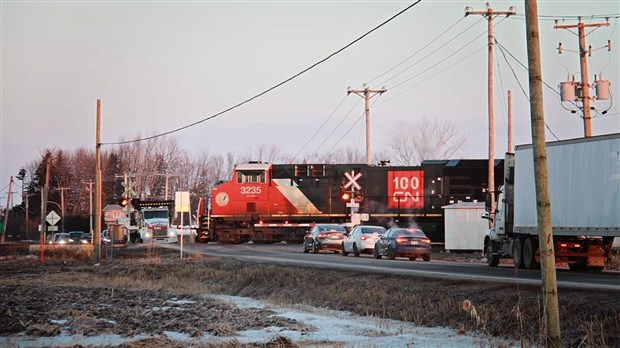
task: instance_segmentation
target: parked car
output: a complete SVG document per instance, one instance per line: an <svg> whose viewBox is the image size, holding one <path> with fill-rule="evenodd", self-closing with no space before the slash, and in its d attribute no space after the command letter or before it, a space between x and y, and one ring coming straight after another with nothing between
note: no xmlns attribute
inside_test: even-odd
<svg viewBox="0 0 620 348"><path fill-rule="evenodd" d="M85 232L81 231L72 231L68 232L68 234L69 238L73 241L71 243L77 244L81 244L81 240L82 236Z"/></svg>
<svg viewBox="0 0 620 348"><path fill-rule="evenodd" d="M384 227L380 226L362 225L357 225L343 240L341 246L342 255L346 256L350 253L357 257L362 253L373 253L375 244L386 231Z"/></svg>
<svg viewBox="0 0 620 348"><path fill-rule="evenodd" d="M399 256L407 257L413 261L418 257L422 257L423 261L430 261L432 252L430 239L426 236L422 230L413 228L390 228L376 243L374 249L374 257L379 260L383 255L392 260Z"/></svg>
<svg viewBox="0 0 620 348"><path fill-rule="evenodd" d="M343 239L347 232L343 225L335 224L315 224L304 237L303 248L304 253L308 253L311 251L317 253L322 250L330 250L336 253L341 252L341 244Z"/></svg>
<svg viewBox="0 0 620 348"><path fill-rule="evenodd" d="M69 238L69 234L67 233L56 233L52 235L51 239L49 239L49 244L57 244L61 245L73 243L74 242L73 240Z"/></svg>

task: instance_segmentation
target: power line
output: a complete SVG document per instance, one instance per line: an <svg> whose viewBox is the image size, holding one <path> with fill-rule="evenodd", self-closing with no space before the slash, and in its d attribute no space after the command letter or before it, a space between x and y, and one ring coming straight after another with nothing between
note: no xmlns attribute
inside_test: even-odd
<svg viewBox="0 0 620 348"><path fill-rule="evenodd" d="M498 44L498 46L500 49L505 60L512 72L514 77L522 92L528 101L530 101L529 95L528 95L520 81L517 76L512 66L509 62L504 52L504 47ZM560 140L545 121L544 124L548 131L554 136L556 140ZM495 41L497 43L498 43L496 39Z"/></svg>
<svg viewBox="0 0 620 348"><path fill-rule="evenodd" d="M460 63L462 63L468 58L472 56L479 51L488 47L484 45L462 58L434 74L419 82L409 87L394 95L387 99L384 98L382 102L377 106L380 106L390 101L416 87L427 81L432 78L451 68ZM421 74L415 75L417 76Z"/></svg>
<svg viewBox="0 0 620 348"><path fill-rule="evenodd" d="M361 101L361 99L358 99L358 100L349 111L336 126L326 137L324 141L312 152L310 156L307 156L310 158L316 154L317 152L322 146L335 132L342 124L348 117Z"/></svg>
<svg viewBox="0 0 620 348"><path fill-rule="evenodd" d="M423 0L418 0L380 24L364 34L343 47L305 69L277 84L250 98L215 114L184 126L162 133L148 137L135 140L103 143L97 145L115 145L139 142L172 134L199 124L217 117L241 106L257 98L262 96L275 89L289 82L343 51L356 43L388 23L421 2Z"/></svg>
<svg viewBox="0 0 620 348"><path fill-rule="evenodd" d="M421 48L411 55L406 58L396 65L381 74L369 81L368 82L369 85L376 80L382 77L415 56L433 43L454 27L464 19L466 17L461 17L460 19L436 37ZM465 31L469 30L469 28L465 30Z"/></svg>
<svg viewBox="0 0 620 348"><path fill-rule="evenodd" d="M348 96L348 94L344 96L344 97L332 112L324 121L321 125L316 131L302 147L293 158L293 163L297 157L306 147L314 138L319 132L333 116L335 113L340 107L346 99Z"/></svg>
<svg viewBox="0 0 620 348"><path fill-rule="evenodd" d="M391 80L400 75L414 66L428 58L435 53L440 50L444 46L441 46L407 67L378 85L384 85ZM468 31L472 28L479 22L483 19L481 18L480 20L474 23L467 28L463 31L448 41L443 45L448 44L456 39L460 36ZM475 38L477 38L485 33L483 33L477 37ZM397 87L395 86L394 86L390 88ZM418 53L416 51L416 53L414 55Z"/></svg>

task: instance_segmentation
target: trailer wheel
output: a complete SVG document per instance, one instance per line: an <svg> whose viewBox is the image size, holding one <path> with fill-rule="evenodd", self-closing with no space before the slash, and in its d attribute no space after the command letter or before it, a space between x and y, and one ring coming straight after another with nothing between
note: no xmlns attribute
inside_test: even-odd
<svg viewBox="0 0 620 348"><path fill-rule="evenodd" d="M493 255L494 250L493 246L493 242L489 240L486 245L486 254L487 262L488 266L493 267L497 267L499 264L499 258L497 255Z"/></svg>
<svg viewBox="0 0 620 348"><path fill-rule="evenodd" d="M535 257L537 248L535 244L536 238L528 237L525 241L523 249L523 260L525 268L529 269L534 270L540 269L540 263L536 261Z"/></svg>
<svg viewBox="0 0 620 348"><path fill-rule="evenodd" d="M515 268L521 269L525 268L523 256L523 239L520 237L516 237L514 241L513 248L513 257Z"/></svg>

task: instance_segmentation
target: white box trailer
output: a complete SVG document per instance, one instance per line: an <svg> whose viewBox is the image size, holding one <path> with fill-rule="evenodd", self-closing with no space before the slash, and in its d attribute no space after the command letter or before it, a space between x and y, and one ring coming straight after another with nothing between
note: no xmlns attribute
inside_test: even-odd
<svg viewBox="0 0 620 348"><path fill-rule="evenodd" d="M548 177L553 235L576 236L586 235L607 236L618 236L620 229L620 133L612 135L578 139L547 144ZM516 233L531 234L538 234L537 227L536 195L534 177L533 149L530 144L516 147L514 169L514 229Z"/></svg>
<svg viewBox="0 0 620 348"><path fill-rule="evenodd" d="M481 250L482 248L480 241L484 239L488 225L488 221L480 217L485 212L485 206L484 202L459 202L454 204L443 206L444 211L445 233L445 246L446 251L464 251Z"/></svg>
<svg viewBox="0 0 620 348"><path fill-rule="evenodd" d="M620 236L620 133L554 142L549 142L546 146L548 177L548 189L550 197L552 230L556 262L566 262L571 270L603 270L605 261L611 260L613 239ZM493 220L493 225L484 240L484 248L489 266L497 266L500 258L512 258L516 267L521 268L535 269L540 267L538 231L533 153L532 145L517 146L514 154L508 153L504 163L504 184L498 188L496 210L487 216ZM484 206L489 212L490 201Z"/></svg>

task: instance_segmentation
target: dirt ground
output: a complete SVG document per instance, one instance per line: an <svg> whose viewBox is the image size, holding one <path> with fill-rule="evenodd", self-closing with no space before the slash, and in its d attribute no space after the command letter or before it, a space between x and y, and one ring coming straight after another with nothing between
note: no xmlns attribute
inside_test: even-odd
<svg viewBox="0 0 620 348"><path fill-rule="evenodd" d="M212 335L232 338L224 343L201 345L219 347L295 347L304 345L279 336L263 345L243 345L233 339L236 331L276 326L303 332L313 329L293 320L272 316L268 309L244 309L209 298L204 294L220 294L249 297L287 304L300 303L356 313L413 322L417 325L431 327L438 326L451 327L460 332L481 332L490 338L499 337L519 340L524 347L540 345L544 340L541 336L541 294L537 287L459 282L377 275L366 276L360 282L360 274L355 272L331 271L248 263L197 256L179 260L177 251L162 249L119 250L112 263L49 257L43 264L34 257L4 257L0 261L0 337L53 337L63 333L90 336L105 334L117 334L125 337L148 336L120 346L127 347L181 347L189 344L157 336L167 331L182 333L192 337L199 337L205 332ZM568 290L561 293L563 347L611 347L620 345L620 300L617 293ZM480 262L478 258L456 255L439 255L434 259L463 257L472 262ZM374 299L374 304L368 305L368 298Z"/></svg>

